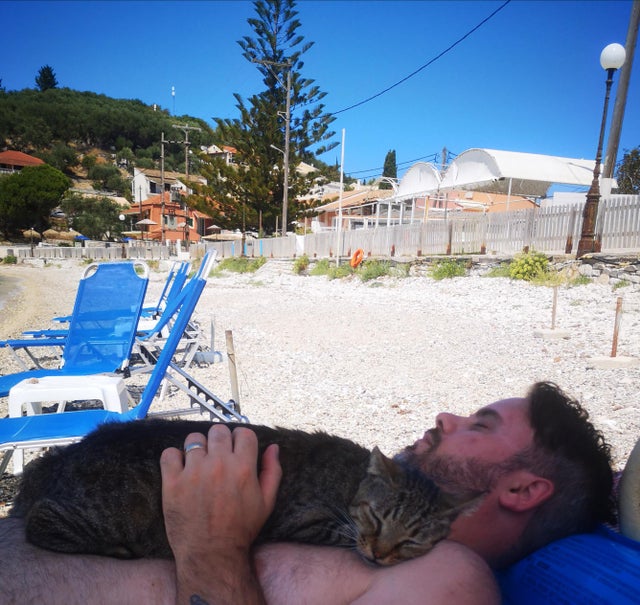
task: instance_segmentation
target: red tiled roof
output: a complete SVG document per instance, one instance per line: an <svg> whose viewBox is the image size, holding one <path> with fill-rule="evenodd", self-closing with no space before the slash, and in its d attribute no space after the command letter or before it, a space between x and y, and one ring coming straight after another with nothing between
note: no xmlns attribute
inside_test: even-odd
<svg viewBox="0 0 640 605"><path fill-rule="evenodd" d="M0 152L0 164L15 166L27 166L40 165L45 163L43 160L15 150L7 150L9 151Z"/></svg>

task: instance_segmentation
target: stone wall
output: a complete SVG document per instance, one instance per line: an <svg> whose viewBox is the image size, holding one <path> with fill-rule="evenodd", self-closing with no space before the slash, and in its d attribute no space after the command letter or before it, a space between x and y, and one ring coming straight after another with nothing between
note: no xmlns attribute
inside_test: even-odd
<svg viewBox="0 0 640 605"><path fill-rule="evenodd" d="M564 271L570 279L583 276L599 282L614 285L619 282L628 282L640 286L640 255L600 255L593 255L577 260L571 256L549 256L550 266L558 271ZM509 263L514 257L507 255L462 255L447 257L467 264L469 275L484 275L503 264ZM418 260L405 260L411 263L411 275L427 275L433 264L444 259L440 255L431 257L425 257Z"/></svg>

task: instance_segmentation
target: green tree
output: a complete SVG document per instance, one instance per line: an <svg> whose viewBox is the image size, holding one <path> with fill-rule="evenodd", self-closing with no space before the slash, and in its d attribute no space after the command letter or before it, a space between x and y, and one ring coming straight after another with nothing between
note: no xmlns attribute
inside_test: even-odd
<svg viewBox="0 0 640 605"><path fill-rule="evenodd" d="M630 150L625 150L623 158L619 164L616 173L616 178L618 186L618 192L625 194L640 194L640 146Z"/></svg>
<svg viewBox="0 0 640 605"><path fill-rule="evenodd" d="M119 169L114 164L96 164L88 170L88 178L92 180L92 184L94 188L100 190L113 191L122 196L126 196L130 189L129 183L122 175Z"/></svg>
<svg viewBox="0 0 640 605"><path fill-rule="evenodd" d="M56 143L51 150L40 154L39 155L46 163L63 172L68 173L72 167L78 166L78 153L71 147L62 143Z"/></svg>
<svg viewBox="0 0 640 605"><path fill-rule="evenodd" d="M44 65L46 66L41 67L35 79L36 87L37 85L38 90L43 91L55 88L57 88L58 84L53 68L48 65Z"/></svg>
<svg viewBox="0 0 640 605"><path fill-rule="evenodd" d="M382 176L391 178L396 180L397 176L396 154L395 150L391 150L387 152L385 157ZM385 180L380 183L380 189L392 189L392 184Z"/></svg>
<svg viewBox="0 0 640 605"><path fill-rule="evenodd" d="M85 197L75 193L68 196L62 201L61 206L67 217L68 222L72 225L75 230L94 240L105 240L115 238L120 236L125 226L119 218L121 207L107 197Z"/></svg>
<svg viewBox="0 0 640 605"><path fill-rule="evenodd" d="M334 147L330 125L334 118L325 112L322 100L325 96L313 80L302 76L302 56L314 43L306 43L298 31L300 27L294 0L255 0L256 17L248 20L254 34L238 41L244 57L255 65L262 75L265 88L261 93L252 96L246 101L235 93L236 105L240 115L237 119L215 119L218 126L217 145L230 145L236 149L236 166L228 166L219 161L202 162L201 172L209 179L209 188L197 187L197 197L192 203L212 215L221 226L259 229L268 232L274 231L282 210L283 192L283 153L285 142L287 88L290 95L290 133L288 211L289 223L304 207L296 203L296 197L309 188L310 180L296 172L295 168L302 160L311 163L312 159Z"/></svg>
<svg viewBox="0 0 640 605"><path fill-rule="evenodd" d="M45 164L36 166L26 167L18 172L0 179L0 224L5 232L12 232L33 226L39 230L49 225L49 216L52 209L58 206L64 194L72 182L60 171Z"/></svg>

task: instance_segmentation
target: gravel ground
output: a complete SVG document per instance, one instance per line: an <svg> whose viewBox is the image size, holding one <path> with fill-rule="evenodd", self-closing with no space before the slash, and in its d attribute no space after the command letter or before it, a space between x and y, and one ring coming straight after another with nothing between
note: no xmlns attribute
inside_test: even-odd
<svg viewBox="0 0 640 605"><path fill-rule="evenodd" d="M203 342L208 344L210 322L215 326L215 349L225 351L224 330L232 330L238 368L242 410L253 422L312 430L321 429L353 439L368 447L378 444L389 455L421 436L441 410L467 414L483 404L509 396L524 395L533 381L550 380L581 401L612 444L617 468L621 468L640 434L640 367L601 369L593 367L593 356L610 356L617 298L624 297L624 311L618 339L617 356L640 361L640 287L631 286L614 291L611 286L596 283L558 290L555 333L566 331L568 338L542 338L538 332L551 328L553 290L503 278L467 277L436 281L426 277L384 278L362 284L358 278L331 281L326 278L293 275L290 263L270 261L255 274L210 278L194 315L204 330ZM0 268L0 281L9 276L21 284L18 296L8 301L0 321L1 337L17 336L22 329L46 326L52 316L70 311L82 266L70 263L40 268L21 266ZM227 362L191 369L194 376L224 399L232 397ZM159 296L166 273L152 272L148 297L151 302ZM157 411L185 406L179 395L171 395L152 409ZM0 351L0 368L3 373L17 371L6 353ZM6 415L6 400L1 400L0 415ZM3 497L4 478L0 483L0 503Z"/></svg>

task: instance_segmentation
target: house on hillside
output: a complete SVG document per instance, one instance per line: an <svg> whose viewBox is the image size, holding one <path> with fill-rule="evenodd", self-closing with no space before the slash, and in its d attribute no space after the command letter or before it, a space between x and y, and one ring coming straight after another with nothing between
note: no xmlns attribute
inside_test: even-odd
<svg viewBox="0 0 640 605"><path fill-rule="evenodd" d="M154 169L145 169L135 167L132 182L132 196L134 201L138 203L147 199L151 196L160 194L164 180L164 191L169 193L173 196L174 200L179 200L181 195L192 193L186 184L187 180L195 181L206 185L206 179L198 175L189 175L188 180L185 174L165 170L164 172Z"/></svg>
<svg viewBox="0 0 640 605"><path fill-rule="evenodd" d="M214 158L219 157L223 159L227 165L235 164L235 160L234 158L237 153L236 149L232 147L223 145L222 148L218 147L218 146L214 144L208 147L204 146L201 147L201 151L210 156Z"/></svg>
<svg viewBox="0 0 640 605"><path fill-rule="evenodd" d="M0 152L0 173L12 173L20 171L24 166L33 166L45 164L45 162L39 158L34 157L19 151L11 150Z"/></svg>
<svg viewBox="0 0 640 605"><path fill-rule="evenodd" d="M208 229L213 226L213 219L199 211L188 208L182 201L175 201L168 191L163 194L154 195L133 205L130 209L123 212L125 219L125 225L129 228L124 234L129 237L146 240L197 242L208 233Z"/></svg>

